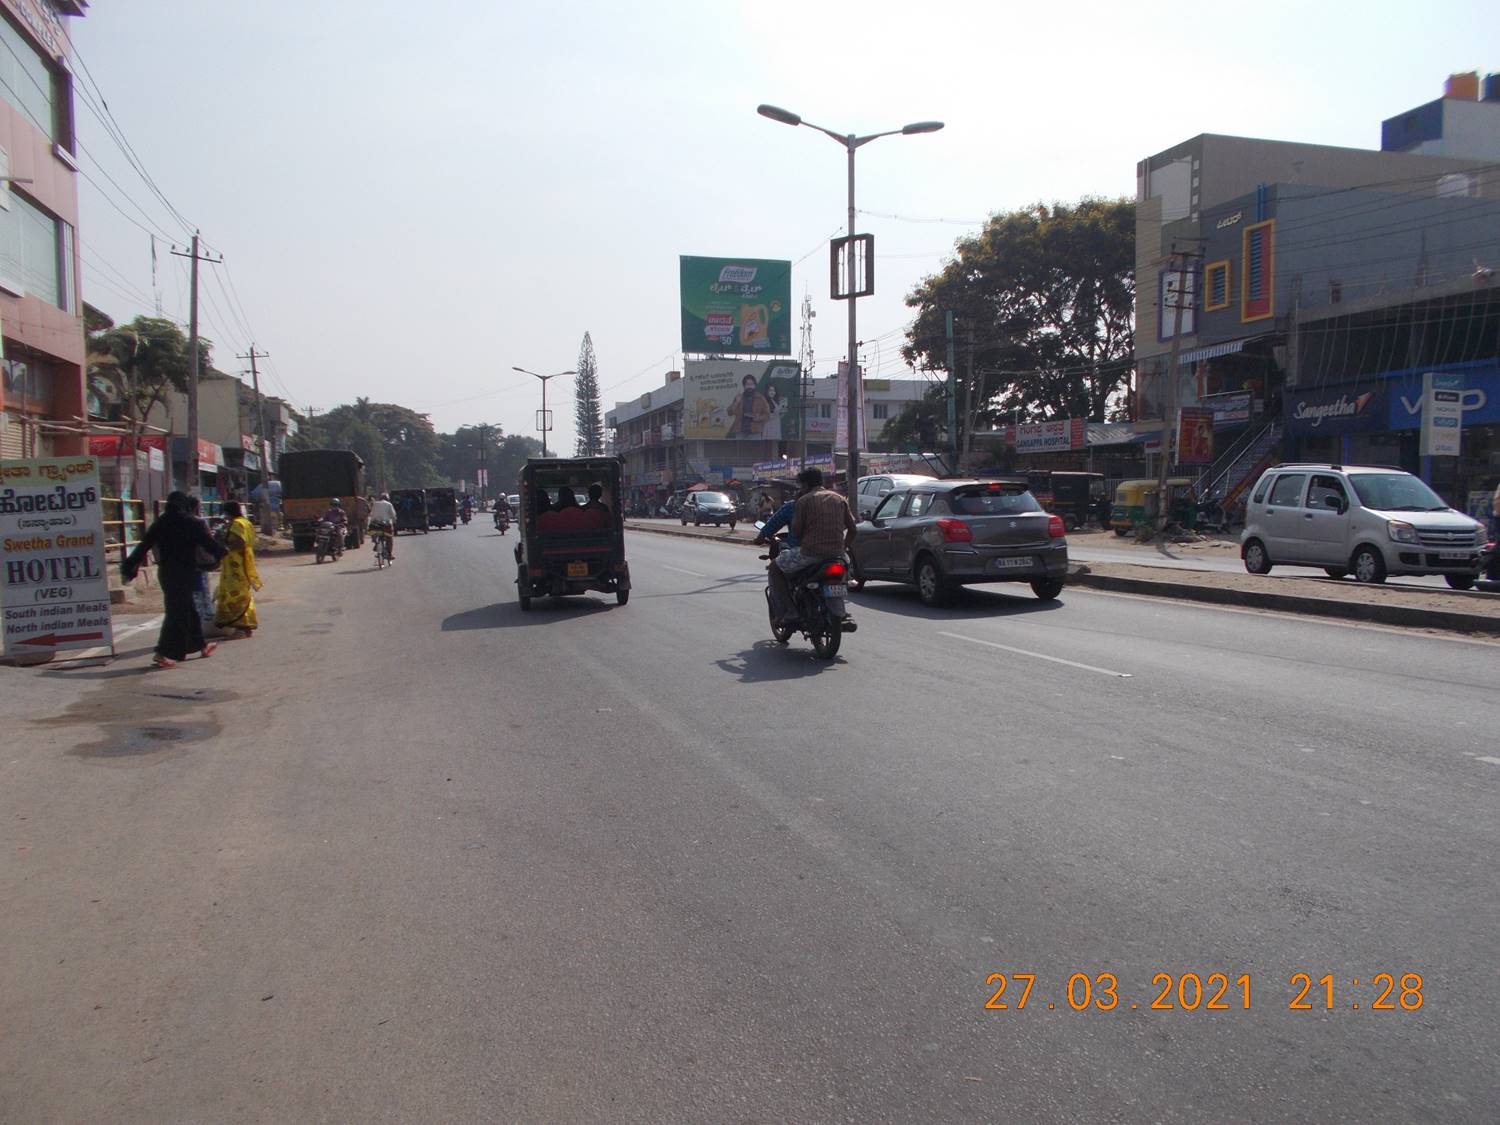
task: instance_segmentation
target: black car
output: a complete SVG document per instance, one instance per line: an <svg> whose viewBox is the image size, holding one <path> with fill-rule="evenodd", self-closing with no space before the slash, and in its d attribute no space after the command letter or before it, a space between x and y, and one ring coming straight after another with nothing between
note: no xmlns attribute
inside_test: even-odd
<svg viewBox="0 0 1500 1125"><path fill-rule="evenodd" d="M706 523L722 526L727 523L732 531L741 516L735 503L726 493L709 491L697 491L688 494L679 515L684 526L691 520L696 527Z"/></svg>
<svg viewBox="0 0 1500 1125"><path fill-rule="evenodd" d="M911 583L927 605L941 605L957 585L994 582L1028 581L1037 597L1047 600L1055 599L1063 589L1067 567L1067 551L1063 518L1045 511L1024 480L928 480L895 488L881 502L871 518L859 523L852 554L853 584L857 590L869 578Z"/></svg>

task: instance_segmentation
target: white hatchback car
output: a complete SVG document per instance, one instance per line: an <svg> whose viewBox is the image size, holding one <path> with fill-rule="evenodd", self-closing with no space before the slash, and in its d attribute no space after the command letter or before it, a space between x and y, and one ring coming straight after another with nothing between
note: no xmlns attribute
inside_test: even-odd
<svg viewBox="0 0 1500 1125"><path fill-rule="evenodd" d="M1248 572L1265 575L1275 564L1320 567L1337 579L1351 573L1361 582L1380 583L1389 575L1443 575L1453 589L1473 587L1479 574L1480 552L1488 537L1482 524L1448 506L1425 482L1400 469L1326 464L1282 464L1266 471L1257 482L1247 503L1240 553Z"/></svg>

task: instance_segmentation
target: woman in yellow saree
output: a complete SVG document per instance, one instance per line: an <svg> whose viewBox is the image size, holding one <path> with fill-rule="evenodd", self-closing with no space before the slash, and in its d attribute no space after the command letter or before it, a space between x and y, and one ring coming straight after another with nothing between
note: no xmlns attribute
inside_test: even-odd
<svg viewBox="0 0 1500 1125"><path fill-rule="evenodd" d="M231 501L224 505L224 514L228 520L224 541L227 551L222 562L215 602L214 623L218 628L235 630L238 637L249 638L258 625L253 596L263 586L254 561L254 528L244 516L239 504Z"/></svg>

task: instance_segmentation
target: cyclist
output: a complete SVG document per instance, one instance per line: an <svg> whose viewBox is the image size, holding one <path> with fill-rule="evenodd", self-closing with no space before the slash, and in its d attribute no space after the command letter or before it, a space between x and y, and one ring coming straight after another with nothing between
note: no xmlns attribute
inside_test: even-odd
<svg viewBox="0 0 1500 1125"><path fill-rule="evenodd" d="M395 529L396 513L387 493L383 493L371 504L369 516L369 525L372 532L379 531L381 535L372 535L372 544L376 550L380 550L380 539L384 538L386 542L386 560L393 562L394 556Z"/></svg>

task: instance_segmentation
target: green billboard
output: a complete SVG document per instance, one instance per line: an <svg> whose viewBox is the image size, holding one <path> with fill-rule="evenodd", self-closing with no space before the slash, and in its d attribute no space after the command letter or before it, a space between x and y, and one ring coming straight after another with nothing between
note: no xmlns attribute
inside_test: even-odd
<svg viewBox="0 0 1500 1125"><path fill-rule="evenodd" d="M682 352L694 354L716 354L789 355L791 350L790 260L737 259L680 256L680 278L682 317Z"/></svg>

